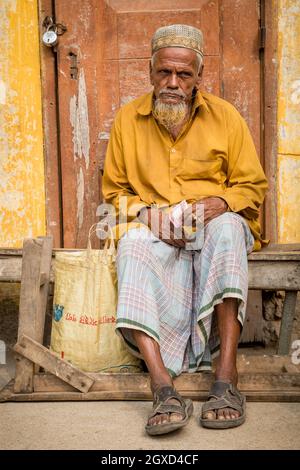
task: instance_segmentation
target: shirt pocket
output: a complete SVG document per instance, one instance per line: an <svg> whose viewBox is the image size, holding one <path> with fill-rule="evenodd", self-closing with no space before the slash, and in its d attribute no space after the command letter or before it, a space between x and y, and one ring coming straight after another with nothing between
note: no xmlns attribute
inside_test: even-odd
<svg viewBox="0 0 300 470"><path fill-rule="evenodd" d="M222 160L220 159L206 160L186 158L183 158L180 169L178 174L182 180L186 181L193 180L207 180L219 183L221 179L221 172Z"/></svg>

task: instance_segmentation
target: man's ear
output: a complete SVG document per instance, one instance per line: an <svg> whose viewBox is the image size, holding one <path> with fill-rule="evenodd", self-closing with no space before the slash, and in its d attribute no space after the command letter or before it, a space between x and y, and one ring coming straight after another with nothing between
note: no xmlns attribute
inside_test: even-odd
<svg viewBox="0 0 300 470"><path fill-rule="evenodd" d="M200 86L200 84L202 80L203 71L204 67L204 64L201 65L201 66L198 74L196 83L195 88L198 90Z"/></svg>

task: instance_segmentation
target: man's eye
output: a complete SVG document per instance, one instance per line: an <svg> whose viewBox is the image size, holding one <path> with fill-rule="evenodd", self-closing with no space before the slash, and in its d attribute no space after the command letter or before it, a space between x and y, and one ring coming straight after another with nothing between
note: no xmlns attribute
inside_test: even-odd
<svg viewBox="0 0 300 470"><path fill-rule="evenodd" d="M179 75L179 77L184 78L190 78L191 76L192 75L188 72L181 72L177 75Z"/></svg>

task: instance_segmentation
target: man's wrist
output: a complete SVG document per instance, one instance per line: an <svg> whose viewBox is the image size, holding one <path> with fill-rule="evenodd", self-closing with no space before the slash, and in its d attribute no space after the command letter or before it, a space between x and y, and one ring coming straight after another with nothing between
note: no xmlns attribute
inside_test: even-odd
<svg viewBox="0 0 300 470"><path fill-rule="evenodd" d="M222 199L223 202L225 207L224 206L225 212L231 212L231 210L226 200L222 198L219 199Z"/></svg>

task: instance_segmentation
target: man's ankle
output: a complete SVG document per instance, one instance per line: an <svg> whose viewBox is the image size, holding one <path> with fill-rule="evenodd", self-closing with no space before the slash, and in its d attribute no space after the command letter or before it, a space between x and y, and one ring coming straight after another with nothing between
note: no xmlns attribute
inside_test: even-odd
<svg viewBox="0 0 300 470"><path fill-rule="evenodd" d="M231 383L236 386L238 381L238 373L236 368L234 369L227 369L220 367L218 367L215 373L215 379L218 380L226 382Z"/></svg>
<svg viewBox="0 0 300 470"><path fill-rule="evenodd" d="M151 383L150 385L152 393L165 386L173 386L173 382L171 378L170 377L162 379L161 377L159 380L152 381L151 379Z"/></svg>

